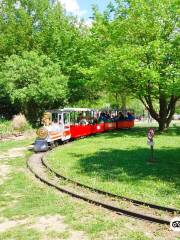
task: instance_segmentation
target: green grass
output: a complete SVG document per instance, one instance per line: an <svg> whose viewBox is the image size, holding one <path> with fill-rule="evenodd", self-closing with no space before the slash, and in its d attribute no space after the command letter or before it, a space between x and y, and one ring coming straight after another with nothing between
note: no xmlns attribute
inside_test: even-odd
<svg viewBox="0 0 180 240"><path fill-rule="evenodd" d="M4 120L0 120L0 135L4 135L8 134L8 135L13 133L13 129L11 123L11 121Z"/></svg>
<svg viewBox="0 0 180 240"><path fill-rule="evenodd" d="M24 240L55 239L68 239L72 231L83 231L85 235L88 239L99 240L104 239L104 234L111 236L112 235L121 234L124 230L126 221L133 223L136 221L125 217L123 218L110 218L109 214L103 212L100 208L96 208L91 205L84 202L75 200L66 195L62 195L40 183L38 180L34 179L27 169L26 164L26 158L15 158L14 160L10 159L6 161L11 170L7 180L0 186L0 225L4 219L11 221L22 220L26 220L27 224L18 225L0 233L0 240ZM51 231L42 232L37 229L29 228L32 223L36 221L37 217L46 216L51 216L59 214L64 217L64 222L69 228L65 231L61 233L58 233ZM27 142L19 141L14 141L12 145L12 141L3 142L3 149L6 150L11 147L27 146ZM26 152L28 157L31 153ZM0 166L5 163L0 162ZM143 231L140 236L144 236ZM128 236L125 232L124 236Z"/></svg>
<svg viewBox="0 0 180 240"><path fill-rule="evenodd" d="M22 226L20 227L12 228L12 229L1 234L0 235L0 239L5 240L11 240L9 239L17 240L21 240L25 239L30 240L35 240L40 239L41 235L36 231L31 229L27 229L27 228L23 226L22 228Z"/></svg>
<svg viewBox="0 0 180 240"><path fill-rule="evenodd" d="M34 141L34 139L28 138L29 139L14 141L16 140L0 141L0 153L3 152L7 151L12 148L16 148L24 146L25 147L33 143Z"/></svg>
<svg viewBox="0 0 180 240"><path fill-rule="evenodd" d="M116 240L145 240L156 239L156 235L161 236L165 240L166 235L171 236L166 227L159 228L156 224L152 226L124 216L122 217L112 214L108 211L104 211L100 208L79 200L74 199L64 194L60 194L41 183L30 174L26 166L26 158L32 153L26 152L26 157L20 158L10 159L5 162L0 161L0 165L6 163L10 169L10 173L8 177L0 187L0 225L5 218L10 221L25 220L26 223L12 227L5 231L0 233L0 240L36 240L47 239L51 240L60 239L68 239L71 235L72 231L82 231L88 240L107 240L111 239ZM63 216L64 222L68 227L65 231L59 233L55 231L49 230L43 232L35 228L31 227L37 220L38 217L54 216L55 215ZM83 149L85 149L84 143L89 140L92 144L96 140L95 146L97 147L97 143L101 143L102 137L112 144L112 139L117 140L118 136L114 132L113 138L111 133L75 142L73 145L66 145L62 150L69 149L68 151L76 146L78 154L82 154ZM28 143L25 141L8 141L3 143L3 147L4 151L12 147L26 146ZM82 147L81 153L78 149ZM74 155L70 160L74 159ZM175 239L174 234L172 239ZM55 151L60 151L59 149Z"/></svg>
<svg viewBox="0 0 180 240"><path fill-rule="evenodd" d="M180 208L180 127L173 127L167 132L163 134L156 133L154 140L155 142L155 155L156 163L152 165L147 164L150 155L150 151L147 145L147 128L140 128L129 130L110 132L74 142L73 144L67 145L54 150L48 154L48 163L53 169L68 177L90 186L121 195L166 206L176 207Z"/></svg>

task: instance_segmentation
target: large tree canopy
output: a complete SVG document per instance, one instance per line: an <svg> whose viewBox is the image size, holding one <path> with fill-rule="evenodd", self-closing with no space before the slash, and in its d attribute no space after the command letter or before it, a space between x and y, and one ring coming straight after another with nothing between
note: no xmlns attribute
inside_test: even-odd
<svg viewBox="0 0 180 240"><path fill-rule="evenodd" d="M116 1L116 6L111 10L114 12L113 19L109 17L109 24L111 27L110 35L111 41L101 58L100 64L95 67L95 76L99 77L111 91L117 92L130 91L132 95L139 98L150 113L152 117L158 121L160 130L164 130L169 124L175 111L175 105L180 96L180 84L179 67L180 52L179 43L180 37L179 33L178 10L178 2L175 0L154 0L150 1L140 0L132 0L128 1Z"/></svg>
<svg viewBox="0 0 180 240"><path fill-rule="evenodd" d="M59 65L59 68L63 75L67 76L68 82L69 94L67 99L72 104L80 100L92 97L92 88L89 88L89 78L79 69L84 65L88 66L88 64L86 53L87 48L86 41L87 32L85 27L80 23L79 23L75 17L68 16L62 7L59 2L53 3L53 1L43 0L38 1L34 0L30 1L24 0L2 0L0 6L0 62L7 61L7 57L10 57L13 62L14 57L11 58L12 55L22 56L24 51L35 51L41 55L45 55L49 57L51 61ZM7 93L5 92L0 93L0 109L3 113L9 109L9 104L12 105L15 111L19 111L19 108L15 109L15 105L9 98Z"/></svg>
<svg viewBox="0 0 180 240"><path fill-rule="evenodd" d="M91 102L104 97L106 93L115 99L117 103L121 96L125 105L126 96L131 96L135 99L139 98L154 119L158 121L160 130L164 130L169 124L175 111L176 103L180 97L179 61L180 57L179 43L180 39L179 28L178 0L115 0L113 4L109 4L105 12L101 14L94 5L93 10L93 22L91 27L86 27L83 22L74 17L68 15L58 1L42 0L38 1L18 0L0 0L0 70L1 74L0 79L0 112L9 111L13 113L22 110L28 113L35 100L38 110L47 106L45 92L46 88L49 101L51 107L67 103L72 106L84 101ZM52 92L56 88L57 92ZM13 75L12 68L15 74Z"/></svg>
<svg viewBox="0 0 180 240"><path fill-rule="evenodd" d="M8 94L9 98L12 102L18 106L20 111L24 113L31 121L36 120L39 115L43 110L54 107L62 107L66 104L68 91L67 84L67 78L63 76L61 72L58 64L52 62L47 56L43 55L39 55L35 52L23 52L21 57L16 55L12 55L3 65L0 74L0 85L4 87L0 90Z"/></svg>

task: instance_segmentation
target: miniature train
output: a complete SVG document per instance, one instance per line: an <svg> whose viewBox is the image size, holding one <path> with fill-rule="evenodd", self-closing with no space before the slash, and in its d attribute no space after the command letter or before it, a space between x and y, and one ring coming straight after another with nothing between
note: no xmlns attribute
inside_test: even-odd
<svg viewBox="0 0 180 240"><path fill-rule="evenodd" d="M40 127L37 131L37 138L34 144L34 152L41 152L46 151L51 148L61 143L69 140L87 136L94 134L99 133L110 130L119 129L132 128L134 125L134 118L131 113L127 113L126 117L120 112L115 111L110 113L101 111L101 112L96 110L84 108L67 108L63 109L50 110L44 113L42 120L43 127Z"/></svg>

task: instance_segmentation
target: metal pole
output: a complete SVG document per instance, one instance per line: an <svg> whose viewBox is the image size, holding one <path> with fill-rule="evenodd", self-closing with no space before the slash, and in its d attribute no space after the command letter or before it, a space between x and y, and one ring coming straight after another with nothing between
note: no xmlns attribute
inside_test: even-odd
<svg viewBox="0 0 180 240"><path fill-rule="evenodd" d="M152 144L151 149L151 160L150 161L154 162L154 149Z"/></svg>

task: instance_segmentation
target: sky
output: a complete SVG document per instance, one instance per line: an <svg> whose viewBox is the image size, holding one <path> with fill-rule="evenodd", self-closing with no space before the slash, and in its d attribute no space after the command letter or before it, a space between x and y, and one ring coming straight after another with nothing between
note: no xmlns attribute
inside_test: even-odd
<svg viewBox="0 0 180 240"><path fill-rule="evenodd" d="M94 4L94 3L98 5L100 11L103 11L109 2L111 0L59 0L64 6L67 11L68 12L69 12L85 19L86 20L88 20L92 15L92 4Z"/></svg>

